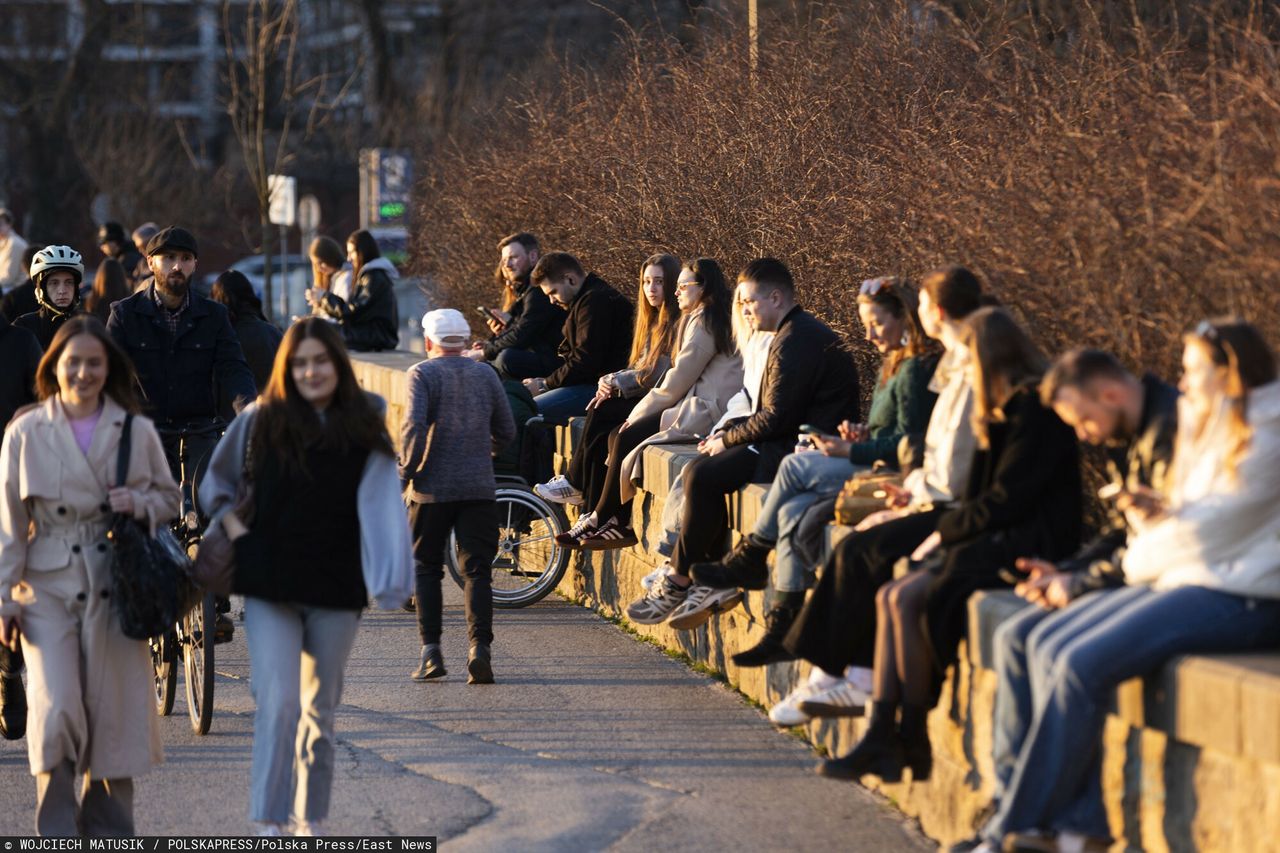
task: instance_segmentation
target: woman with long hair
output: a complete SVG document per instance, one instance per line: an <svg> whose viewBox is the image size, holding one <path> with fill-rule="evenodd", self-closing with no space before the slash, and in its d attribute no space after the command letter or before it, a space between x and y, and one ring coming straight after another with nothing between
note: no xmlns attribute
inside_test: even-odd
<svg viewBox="0 0 1280 853"><path fill-rule="evenodd" d="M1051 633L1033 647L1028 663L1031 672L1033 719L1019 753L1013 776L991 821L983 829L984 851L1004 849L1002 841L1030 843L1024 835L1052 829L1063 849L1104 849L1111 836L1100 788L1102 728L1110 699L1119 683L1154 672L1173 656L1241 653L1280 646L1280 563L1276 550L1280 521L1280 388L1275 353L1255 326L1233 317L1203 322L1184 338L1183 371L1173 463L1163 493L1142 489L1120 493L1117 503L1130 517L1138 531L1129 538L1123 560L1126 587L1093 594L1063 611Z"/></svg>
<svg viewBox="0 0 1280 853"><path fill-rule="evenodd" d="M132 291L126 271L119 261L107 257L99 266L96 272L92 288L84 303L85 312L96 317L105 324L109 317L112 304L131 295Z"/></svg>
<svg viewBox="0 0 1280 853"><path fill-rule="evenodd" d="M732 327L733 294L718 263L711 258L699 258L686 264L678 273L677 300L682 316L676 335L671 369L608 437L608 462L598 500L570 531L558 537L564 545L599 551L627 547L637 541L631 526L631 511L642 446L657 442L682 442L706 432L719 418L742 383L742 361L735 344Z"/></svg>
<svg viewBox="0 0 1280 853"><path fill-rule="evenodd" d="M654 254L641 264L637 314L628 368L601 376L595 398L589 402L581 440L577 445L565 475L558 475L546 483L534 485L534 491L544 498L557 503L594 506L599 499L607 459L610 433L627 419L643 395L656 385L670 366L673 339L680 313L676 293L681 262L671 254Z"/></svg>
<svg viewBox="0 0 1280 853"><path fill-rule="evenodd" d="M280 329L266 320L261 302L248 279L243 273L235 270L227 270L219 275L211 290L211 298L227 307L230 320L258 388L265 388L269 380L277 351L283 335ZM230 422L235 415L232 401L223 399L220 403L221 417Z"/></svg>
<svg viewBox="0 0 1280 853"><path fill-rule="evenodd" d="M336 321L341 327L346 346L353 351L374 351L395 349L399 341L399 318L394 285L400 276L394 265L382 256L376 240L368 230L357 230L349 236L346 244L347 256L352 268L352 283L350 297L345 300L330 290L314 287L307 290L307 299L317 314Z"/></svg>
<svg viewBox="0 0 1280 853"><path fill-rule="evenodd" d="M129 515L156 528L179 513L180 495L153 424L139 413L133 367L97 318L80 315L62 323L40 363L36 382L41 404L14 418L6 431L0 456L0 641L15 651L21 636L29 674L28 756L37 781L35 827L41 836L133 836L133 779L163 759L152 698L152 675L148 643L126 638L112 609L111 556L107 535L115 514ZM131 418L128 467L120 487L119 448L127 418Z"/></svg>
<svg viewBox="0 0 1280 853"><path fill-rule="evenodd" d="M1009 313L999 308L981 308L968 317L965 334L973 392L972 425L978 448L963 500L937 518L936 529L910 555L919 569L880 588L876 596L877 618L871 720L866 735L848 755L823 762L820 772L838 778L856 778L867 773L895 781L907 765L918 782L929 777L933 761L925 723L943 673L952 662L967 626L968 598L976 590L1011 586L1004 577L1020 557L1033 553L1053 561L1076 551L1082 526L1082 493L1078 446L1074 432L1040 401L1037 386L1047 364L1040 350Z"/></svg>
<svg viewBox="0 0 1280 853"><path fill-rule="evenodd" d="M807 513L820 502L835 496L852 475L879 462L896 468L898 442L905 436L925 433L936 397L929 384L938 361L932 342L924 332L917 314L918 298L916 288L899 278L885 277L862 282L857 295L857 306L867 340L883 357L866 424L841 423L838 435L811 435L812 448L785 457L770 487L754 529L722 562L694 565L692 575L697 584L672 620L695 614L714 590L737 587L763 590L769 581L768 553L776 548L774 567L774 599L765 619L766 632L757 645L734 656L738 666L757 666L790 658L781 643L803 606L812 568L797 552L794 540Z"/></svg>
<svg viewBox="0 0 1280 853"><path fill-rule="evenodd" d="M256 707L249 816L263 834L277 835L291 829L301 835L317 834L327 816L334 764L334 714L341 697L343 671L354 642L360 615L371 596L381 609L397 609L412 592L412 555L395 456L384 421L382 401L359 388L339 332L323 319L312 317L295 322L285 334L264 392L234 422L217 449L200 490L201 503L235 542L234 592L245 596L245 617ZM253 484L254 516L250 527L237 517L232 506L243 476Z"/></svg>
<svg viewBox="0 0 1280 853"><path fill-rule="evenodd" d="M334 239L325 235L319 235L313 239L309 247L308 253L312 268L314 287L328 292L345 301L350 300L351 292L352 272L341 245Z"/></svg>

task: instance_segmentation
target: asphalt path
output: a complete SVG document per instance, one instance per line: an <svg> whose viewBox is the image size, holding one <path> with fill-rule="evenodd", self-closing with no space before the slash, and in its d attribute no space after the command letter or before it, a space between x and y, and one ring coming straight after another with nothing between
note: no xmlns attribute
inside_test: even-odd
<svg viewBox="0 0 1280 853"><path fill-rule="evenodd" d="M822 779L813 774L814 754L801 740L772 728L762 713L725 686L684 666L583 608L555 597L523 610L496 613L495 686L465 684L466 636L459 593L449 590L445 615L446 679L423 685L409 680L419 649L414 615L402 612L368 612L346 673L345 695L337 717L337 767L328 833L338 835L436 835L445 851L731 850L736 849L879 851L926 850L932 846L888 804L856 785ZM201 738L189 730L180 678L174 715L161 721L167 762L136 782L136 821L139 834L248 835L247 804L253 709L243 625L237 620L237 638L219 648L213 731ZM0 742L0 835L30 833L35 790L22 742Z"/></svg>

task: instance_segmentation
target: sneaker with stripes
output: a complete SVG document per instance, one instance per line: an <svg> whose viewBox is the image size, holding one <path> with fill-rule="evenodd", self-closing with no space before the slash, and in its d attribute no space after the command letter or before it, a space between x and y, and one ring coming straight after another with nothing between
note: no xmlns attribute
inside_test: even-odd
<svg viewBox="0 0 1280 853"><path fill-rule="evenodd" d="M594 551L623 549L637 544L638 539L631 527L623 525L616 517L610 519L588 534L578 539L578 545L581 549Z"/></svg>
<svg viewBox="0 0 1280 853"><path fill-rule="evenodd" d="M715 589L695 582L691 587L684 603L672 614L669 624L677 630L689 630L699 627L710 619L714 614L731 610L741 602L743 593L740 589Z"/></svg>
<svg viewBox="0 0 1280 853"><path fill-rule="evenodd" d="M844 678L835 684L821 691L808 696L799 702L799 710L813 717L856 717L864 715L869 696L865 691Z"/></svg>
<svg viewBox="0 0 1280 853"><path fill-rule="evenodd" d="M558 475L546 483L533 485L533 491L542 498L557 503L578 506L583 505L583 496L581 491L571 485L564 475Z"/></svg>
<svg viewBox="0 0 1280 853"><path fill-rule="evenodd" d="M592 512L582 514L574 525L567 531L554 536L556 543L564 547L575 548L579 547L579 540L583 537L590 534L596 529L597 523L596 514Z"/></svg>
<svg viewBox="0 0 1280 853"><path fill-rule="evenodd" d="M639 599L631 603L626 609L628 619L639 624L657 624L666 620L686 599L688 588L678 586L668 577L664 576Z"/></svg>

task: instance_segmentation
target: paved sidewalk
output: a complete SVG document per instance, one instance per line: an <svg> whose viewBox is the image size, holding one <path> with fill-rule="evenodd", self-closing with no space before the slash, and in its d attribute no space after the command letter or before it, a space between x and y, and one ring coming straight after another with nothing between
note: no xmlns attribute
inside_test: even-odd
<svg viewBox="0 0 1280 853"><path fill-rule="evenodd" d="M524 851L771 849L877 851L924 850L931 848L896 812L856 785L823 780L810 772L815 756L800 740L774 731L762 714L729 690L628 636L589 611L553 597L529 609L496 613L495 686L465 685L465 638L459 594L450 589L445 642L447 679L420 686L407 678L417 659L416 625L412 614L371 612L364 621L348 671L344 702L338 716L339 757L329 829L332 834L438 835L445 851L512 849ZM137 783L137 827L142 834L245 834L253 705L242 624L233 643L220 647L213 732L201 739L189 732L181 684L174 716L161 722L168 762ZM35 793L22 743L0 742L0 835L30 832Z"/></svg>

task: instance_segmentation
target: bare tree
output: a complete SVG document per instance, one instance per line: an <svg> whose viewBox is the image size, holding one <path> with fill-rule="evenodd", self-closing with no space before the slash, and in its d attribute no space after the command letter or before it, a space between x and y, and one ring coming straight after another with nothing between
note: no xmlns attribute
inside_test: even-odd
<svg viewBox="0 0 1280 853"><path fill-rule="evenodd" d="M244 171L254 195L259 216L261 251L264 256L264 299L269 317L273 309L271 261L274 245L269 213L271 202L269 175L284 173L294 159L294 146L306 141L332 112L332 105L341 99L354 76L347 80L333 97L327 97L325 75L308 76L298 51L299 0L251 0L246 4L227 2L223 5L223 28L227 58L225 107L243 159ZM235 20L238 13L243 12L243 21Z"/></svg>

